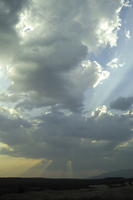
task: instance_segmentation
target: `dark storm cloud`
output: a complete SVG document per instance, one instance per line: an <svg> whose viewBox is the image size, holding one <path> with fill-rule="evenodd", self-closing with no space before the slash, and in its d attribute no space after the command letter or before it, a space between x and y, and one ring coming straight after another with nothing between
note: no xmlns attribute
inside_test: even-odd
<svg viewBox="0 0 133 200"><path fill-rule="evenodd" d="M27 100L26 98L17 106L27 107L28 109L28 103L32 109L32 107L45 106L51 105L60 104L72 110L76 110L81 109L81 107L83 103L84 97L84 93L88 87L92 86L97 80L98 79L100 75L99 70L99 66L98 64L93 62L91 64L90 62L86 63L86 68L84 69L80 66L77 67L77 68L67 72L64 68L59 70L55 68L54 69L55 65L52 69L52 64L50 65L51 60L50 62L49 60L49 64L44 66L44 64L40 63L41 66L40 69L36 68L33 74L33 71L24 76L22 76L21 81L19 79L16 85L13 85L13 89L14 87L16 92L17 91L21 89L27 92L29 91L28 95L27 93ZM19 66L19 73L25 74L27 70L27 63L24 68L23 64ZM16 80L17 82L17 74L13 74ZM30 92L31 88L34 88L34 90ZM33 98L29 98L28 96L30 96ZM27 83L28 84L23 84L23 83Z"/></svg>
<svg viewBox="0 0 133 200"><path fill-rule="evenodd" d="M119 98L111 102L110 107L112 109L126 111L124 110L128 110L132 107L133 101L133 97L119 97Z"/></svg>
<svg viewBox="0 0 133 200"><path fill-rule="evenodd" d="M15 29L15 25L18 23L19 19L19 14L25 5L27 4L28 0L18 0L20 1L14 0L1 0L0 3L0 47L1 61L9 63L7 61L8 59L8 61L13 58L12 57L18 48L19 39Z"/></svg>
<svg viewBox="0 0 133 200"><path fill-rule="evenodd" d="M40 134L41 138L46 137L47 134L48 138L52 137L51 138L51 139L57 136L60 137L64 136L67 137L71 136L69 137L89 138L98 140L117 141L119 142L129 138L131 135L130 126L130 121L129 117L115 115L113 116L107 113L100 115L102 116L96 117L90 117L86 119L80 114L73 114L69 116L65 116L62 112L52 112L52 113L45 115L40 118L43 122L39 124L40 127L38 137ZM55 145L56 143L53 142ZM58 138L57 141L58 143Z"/></svg>
<svg viewBox="0 0 133 200"><path fill-rule="evenodd" d="M23 143L25 143L25 139L26 140L28 139L26 130L29 129L30 129L31 125L28 121L23 119L19 117L12 117L7 111L7 115L3 114L3 111L5 114L6 110L3 110L2 114L1 112L0 115L0 142L5 143L9 145L13 145Z"/></svg>
<svg viewBox="0 0 133 200"><path fill-rule="evenodd" d="M87 81L89 85L89 82L94 81L92 80L95 75L95 74L91 76L94 76L87 79L85 84L84 82L82 85L83 80L85 76L79 66L79 74L81 74L81 77L79 77L81 81L81 85L80 86L78 82L79 80L75 79L76 75L78 75L78 70L73 72L66 72L69 74L65 74L65 67L69 68L72 63L81 60L81 56L85 53L85 47L78 52L76 50L73 56L72 49L71 50L71 54L69 51L70 57L68 53L63 52L69 57L70 61L66 59L66 63L65 64L65 59L63 59L64 65L60 59L62 59L63 48L60 53L60 55L56 57L56 52L58 55L58 50L54 52L52 56L51 54L51 57L45 59L45 55L43 60L39 59L35 70L31 72L26 70L30 67L29 64L34 68L34 63L24 63L20 64L19 68L17 73L21 73L23 74L22 79L17 81L17 77L13 77L15 78L17 82L15 86L14 85L15 91L20 90L20 89L24 91L31 91L33 87L35 92L31 93L31 96L36 100L36 104L39 103L43 102L44 105L55 104L59 103L64 104L65 104L69 107L76 107L81 106L82 99L83 97L82 93L85 89L87 86ZM54 56L60 60L54 61ZM90 68L88 71L92 71ZM33 60L34 62L34 57ZM32 104L32 99L31 102Z"/></svg>
<svg viewBox="0 0 133 200"><path fill-rule="evenodd" d="M113 47L117 41L117 32L116 30L119 26L119 18L116 10L122 6L121 1L106 2L102 0L100 3L96 1L92 1L71 0L67 1L61 0L57 0L55 4L53 0L45 1L39 1L33 0L28 9L24 11L25 20L23 23L23 17L19 22L17 26L17 32L20 38L20 45L12 64L12 69L9 73L10 78L14 83L10 89L18 93L27 92L31 97L31 104L39 106L51 105L60 104L72 110L77 110L82 107L84 99L84 93L89 87L93 87L100 77L98 63L90 62L89 67L86 68L84 73L82 69L82 61L87 60L88 52L93 52L101 46L105 46L108 44ZM111 33L102 35L107 31L101 28L99 24L104 23L103 18L111 28ZM31 31L25 32L23 30L25 26L31 27ZM103 4L106 9L103 10ZM110 24L110 20L114 22ZM92 7L95 8L92 12ZM23 102L26 106L26 101ZM111 5L112 9L109 9ZM101 71L103 70L101 66Z"/></svg>
<svg viewBox="0 0 133 200"><path fill-rule="evenodd" d="M122 143L128 141L132 138L132 119L131 114L118 116L108 112L103 113L99 110L95 111L93 116L83 117L83 108L85 97L85 93L89 88L93 88L96 83L100 83L103 79L108 77L102 66L95 61L88 60L88 53L95 53L98 49L108 46L115 46L117 42L117 32L120 26L119 12L122 6L122 1L88 0L50 0L46 1L38 0L27 1L17 0L4 0L0 2L1 15L0 22L0 48L1 58L9 64L8 74L11 84L6 93L0 96L0 100L5 103L8 102L8 108L0 113L0 141L6 145L0 147L0 153L20 157L46 159L52 163L49 166L49 173L65 170L68 167L71 172L71 166L77 174L81 171L85 173L89 169L96 169L99 162L99 168L106 167L112 162L109 157L113 160L115 156L117 147ZM31 109L42 107L42 115L38 117L33 117ZM13 102L16 110L9 110L9 102ZM30 111L31 119L24 112L22 112L23 108L28 112ZM49 106L48 112L43 111ZM40 168L47 163L41 163Z"/></svg>
<svg viewBox="0 0 133 200"><path fill-rule="evenodd" d="M98 162L100 168L109 166L107 162L111 164L114 160L118 151L117 147L125 142L129 141L132 137L132 119L131 115L112 115L109 113L104 113L98 116L94 116L86 118L83 117L79 114L74 114L68 115L58 111L52 111L48 115L48 113L36 118L30 122L21 118L12 119L12 115L9 115L11 119L6 118L1 113L1 120L1 128L0 137L2 142L9 145L12 150L4 148L1 151L2 154L8 154L14 156L20 157L35 158L43 159L52 160L51 165L49 169L49 175L51 170L60 171L61 167L64 171L68 163L72 163L75 173L78 173L78 171L85 171L89 169L97 168Z"/></svg>
<svg viewBox="0 0 133 200"><path fill-rule="evenodd" d="M0 23L1 31L10 31L14 29L14 25L18 23L19 18L19 14L24 5L29 1L27 0L10 0L12 1L8 0L1 0L0 3L0 13L1 11ZM7 33L10 35L10 32Z"/></svg>

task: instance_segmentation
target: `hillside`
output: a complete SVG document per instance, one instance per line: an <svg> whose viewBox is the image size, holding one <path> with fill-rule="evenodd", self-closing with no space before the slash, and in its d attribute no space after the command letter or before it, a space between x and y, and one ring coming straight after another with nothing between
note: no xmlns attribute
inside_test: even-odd
<svg viewBox="0 0 133 200"><path fill-rule="evenodd" d="M133 169L122 169L120 170L107 172L100 175L91 177L92 178L96 179L94 178L100 178L113 177L117 177L132 178L133 176Z"/></svg>

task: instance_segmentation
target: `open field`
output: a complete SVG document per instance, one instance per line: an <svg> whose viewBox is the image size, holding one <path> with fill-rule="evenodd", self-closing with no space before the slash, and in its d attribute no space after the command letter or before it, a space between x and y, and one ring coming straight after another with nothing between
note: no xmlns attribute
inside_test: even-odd
<svg viewBox="0 0 133 200"><path fill-rule="evenodd" d="M10 194L1 196L0 200L31 200L29 199L36 200L132 200L133 198L133 186L126 186L110 188L109 187L105 185L100 185L102 186L96 186L96 187L92 189L78 190L50 190L34 192L28 192L21 194Z"/></svg>
<svg viewBox="0 0 133 200"><path fill-rule="evenodd" d="M133 180L132 178L128 179L119 177L113 177L115 178L95 179L58 179L36 178L0 178L0 200L31 200L29 199L36 200L88 200L122 200L132 200L133 198Z"/></svg>

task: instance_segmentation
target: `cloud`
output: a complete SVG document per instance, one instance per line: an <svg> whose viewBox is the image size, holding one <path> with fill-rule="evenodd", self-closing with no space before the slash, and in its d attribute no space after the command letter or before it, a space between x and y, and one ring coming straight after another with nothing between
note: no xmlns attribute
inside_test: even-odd
<svg viewBox="0 0 133 200"><path fill-rule="evenodd" d="M125 36L127 39L131 39L131 34L129 30L128 30L126 31L125 32Z"/></svg>
<svg viewBox="0 0 133 200"><path fill-rule="evenodd" d="M116 58L112 59L109 63L108 61L107 66L112 67L110 68L115 68L122 67L126 64L124 63L120 63L120 62L119 58Z"/></svg>
<svg viewBox="0 0 133 200"><path fill-rule="evenodd" d="M1 60L2 62L6 62L6 64L10 64L8 63L12 58L12 57L17 50L18 49L19 39L18 35L15 29L15 25L18 23L19 19L18 13L22 11L27 4L29 2L25 0L16 1L18 0L9 1L11 0L1 0L0 3L0 11L1 15L0 20L0 50Z"/></svg>
<svg viewBox="0 0 133 200"><path fill-rule="evenodd" d="M25 139L29 139L27 137L27 132L29 128L30 130L31 124L31 123L24 119L18 113L18 112L13 109L10 109L5 107L1 107L0 112L0 140L1 142L6 144L10 146L11 144L11 146L17 144L26 142L25 141ZM10 151L10 148L9 149Z"/></svg>
<svg viewBox="0 0 133 200"><path fill-rule="evenodd" d="M113 115L106 109L103 110L100 106L93 114L93 116L84 117L78 113L72 113L70 114L56 110L51 110L51 112L35 117L30 121L23 119L18 116L13 117L12 114L8 114L6 118L2 112L1 114L0 127L1 125L0 137L3 147L1 144L1 154L4 154L17 157L21 157L37 159L46 159L43 168L43 163L40 163L41 167L35 172L39 174L39 170L42 166L42 172L40 169L40 173L45 175L50 176L58 174L66 176L70 175L70 172L73 172L73 176L81 176L91 169L96 169L99 162L99 169L106 168L106 163L111 156L114 159L117 153L118 149L116 149L117 146L122 144L132 138L132 115ZM4 144L9 145L6 149ZM36 169L32 169L31 172L32 173ZM70 165L72 169L70 171ZM109 162L112 163L111 159Z"/></svg>
<svg viewBox="0 0 133 200"><path fill-rule="evenodd" d="M37 90L27 93L20 95L11 94L7 99L13 99L16 97L19 101L19 97L22 97L20 101L17 105L17 107L24 108L28 108L30 109L35 107L52 105L59 104L65 107L74 111L75 110L79 110L82 108L84 99L84 94L87 89L91 87L95 87L103 81L103 80L108 78L109 74L110 73L104 70L103 69L101 65L94 61L87 60L80 63L82 64L78 66L69 72L66 73L62 72L58 72L57 74L54 70L45 69L45 72L43 76L44 78L42 83L40 83L40 80L36 80L37 76L33 77L34 81L35 86ZM27 87L31 87L30 82L25 86L27 91L31 89ZM19 87L20 82L15 87ZM44 86L42 89L40 84L41 84ZM38 78L41 76L42 75L38 75ZM2 100L3 96L3 94L1 98ZM29 80L24 80L27 81Z"/></svg>
<svg viewBox="0 0 133 200"><path fill-rule="evenodd" d="M36 173L40 173L48 176L52 176L56 175L61 176L84 176L89 170L106 169L112 168L118 150L118 146L128 141L132 138L132 114L128 115L119 115L111 113L106 106L98 107L92 114L88 113L84 117L84 103L86 91L91 88L94 91L96 87L109 77L109 72L105 70L103 66L95 60L90 59L90 55L98 52L98 50L107 47L113 47L117 45L118 33L121 25L120 12L125 2L119 0L115 1L95 0L50 0L46 1L38 0L27 1L21 0L5 0L1 0L0 5L2 14L0 21L0 38L1 44L0 48L1 58L0 64L6 67L10 85L6 92L0 94L1 105L0 114L0 153L16 157L23 157L27 158L42 159L38 165L31 169L31 174ZM109 65L120 65L117 59Z"/></svg>
<svg viewBox="0 0 133 200"><path fill-rule="evenodd" d="M34 101L33 104L39 106L40 101L40 106L60 104L70 109L75 110L82 107L84 99L84 93L89 88L98 85L100 82L108 77L109 73L104 70L96 61L89 61L88 67L86 69L85 74L81 69L82 63L87 61L88 53L94 52L100 47L105 47L106 45L115 46L117 42L117 34L120 24L119 12L123 5L121 0L108 2L102 1L98 2L85 0L87 1L75 0L64 1L59 0L53 7L53 1L45 2L33 0L27 9L25 8L19 15L20 20L16 24L16 31L19 38L19 48L15 51L15 55L8 73L10 79L13 83L10 88L13 92L22 93L27 93L31 98L30 102Z"/></svg>
<svg viewBox="0 0 133 200"><path fill-rule="evenodd" d="M119 97L119 98L113 101L112 101L110 105L111 109L122 110L122 111L131 109L133 102L133 97Z"/></svg>

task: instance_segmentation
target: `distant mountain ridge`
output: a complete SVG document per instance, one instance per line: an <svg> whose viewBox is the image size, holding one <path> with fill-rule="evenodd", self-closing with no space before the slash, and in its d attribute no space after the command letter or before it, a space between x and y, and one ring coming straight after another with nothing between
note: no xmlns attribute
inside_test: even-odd
<svg viewBox="0 0 133 200"><path fill-rule="evenodd" d="M122 169L120 170L112 171L104 173L100 175L91 177L89 178L95 178L93 179L97 178L101 178L114 177L120 177L129 178L133 178L133 169Z"/></svg>

